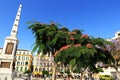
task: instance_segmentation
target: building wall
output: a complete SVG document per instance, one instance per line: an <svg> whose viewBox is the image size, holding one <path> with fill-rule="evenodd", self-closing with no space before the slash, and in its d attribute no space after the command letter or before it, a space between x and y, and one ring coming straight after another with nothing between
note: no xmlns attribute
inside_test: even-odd
<svg viewBox="0 0 120 80"><path fill-rule="evenodd" d="M54 65L54 60L52 56L42 55L39 54L34 57L34 61L33 64L34 62L33 67L33 74L42 74L43 69L44 70L50 72L52 72L52 68Z"/></svg>
<svg viewBox="0 0 120 80"><path fill-rule="evenodd" d="M2 54L2 50L4 49L0 48L0 54Z"/></svg>
<svg viewBox="0 0 120 80"><path fill-rule="evenodd" d="M37 75L35 76L40 75L42 75L42 71L44 71L44 70L49 72L49 74L52 74L54 65L54 57L52 56L45 55L37 54L34 58L33 64L34 62L33 67L33 76ZM66 68L63 64L59 64L61 65L58 65L56 73L58 76L62 70L64 73L66 71L70 68L67 64Z"/></svg>
<svg viewBox="0 0 120 80"><path fill-rule="evenodd" d="M16 53L16 59L15 68L16 72L18 72L25 73L23 72L30 70L28 71L32 71L32 63L33 57L31 52L27 50L22 50L18 49Z"/></svg>

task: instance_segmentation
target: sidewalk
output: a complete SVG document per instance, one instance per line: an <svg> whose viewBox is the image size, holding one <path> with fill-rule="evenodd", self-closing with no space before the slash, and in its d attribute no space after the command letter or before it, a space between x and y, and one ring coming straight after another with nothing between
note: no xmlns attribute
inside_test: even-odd
<svg viewBox="0 0 120 80"><path fill-rule="evenodd" d="M32 80L44 80L44 78L34 78L36 77L32 78ZM21 78L16 77L16 78L13 79L15 80L26 80ZM45 80L52 80L50 78L46 78ZM72 80L81 80L79 79L69 79ZM65 80L63 79L55 79L58 80ZM28 78L27 80L29 80Z"/></svg>
<svg viewBox="0 0 120 80"><path fill-rule="evenodd" d="M21 78L16 78L15 76L14 80L25 80Z"/></svg>

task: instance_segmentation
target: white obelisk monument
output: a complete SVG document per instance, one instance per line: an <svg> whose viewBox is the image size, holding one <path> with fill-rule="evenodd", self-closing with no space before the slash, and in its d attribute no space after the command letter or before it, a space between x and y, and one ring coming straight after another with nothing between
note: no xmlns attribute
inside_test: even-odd
<svg viewBox="0 0 120 80"><path fill-rule="evenodd" d="M21 10L22 8L22 4L20 4L16 17L11 31L10 36L7 36L5 39L3 50L2 54L0 54L0 80L14 80L14 76L15 66L15 58L18 42L18 38L17 37L18 31L18 27L20 19Z"/></svg>

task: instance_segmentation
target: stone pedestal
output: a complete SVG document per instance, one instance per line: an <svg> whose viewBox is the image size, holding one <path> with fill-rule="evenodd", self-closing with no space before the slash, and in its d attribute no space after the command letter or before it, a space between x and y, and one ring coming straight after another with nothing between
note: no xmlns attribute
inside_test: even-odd
<svg viewBox="0 0 120 80"><path fill-rule="evenodd" d="M0 80L14 80L14 75L12 71L10 69L6 68L2 68L2 70L0 67Z"/></svg>
<svg viewBox="0 0 120 80"><path fill-rule="evenodd" d="M11 76L14 76L10 74L12 73L8 74L10 73L7 74L7 73L2 74L4 73L0 73L0 80L14 80L14 77Z"/></svg>

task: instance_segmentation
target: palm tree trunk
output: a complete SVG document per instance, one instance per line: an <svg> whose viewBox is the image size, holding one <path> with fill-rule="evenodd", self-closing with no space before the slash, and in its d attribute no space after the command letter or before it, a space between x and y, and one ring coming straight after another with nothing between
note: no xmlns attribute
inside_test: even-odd
<svg viewBox="0 0 120 80"><path fill-rule="evenodd" d="M53 68L52 80L56 80L56 72L57 68L57 64L56 62Z"/></svg>

